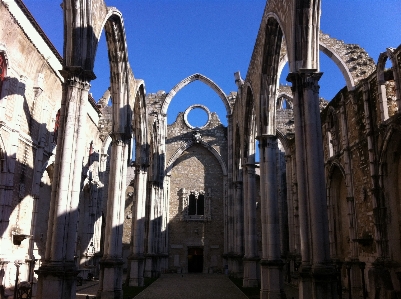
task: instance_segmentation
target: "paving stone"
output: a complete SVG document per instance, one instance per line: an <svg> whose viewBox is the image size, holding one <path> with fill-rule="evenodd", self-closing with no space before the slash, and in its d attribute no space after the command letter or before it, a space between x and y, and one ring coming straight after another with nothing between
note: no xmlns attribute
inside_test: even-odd
<svg viewBox="0 0 401 299"><path fill-rule="evenodd" d="M164 274L151 285L138 295L134 299L150 299L171 298L178 299L182 298L201 299L211 299L215 298L222 299L246 299L247 297L231 282L227 276L220 274Z"/></svg>

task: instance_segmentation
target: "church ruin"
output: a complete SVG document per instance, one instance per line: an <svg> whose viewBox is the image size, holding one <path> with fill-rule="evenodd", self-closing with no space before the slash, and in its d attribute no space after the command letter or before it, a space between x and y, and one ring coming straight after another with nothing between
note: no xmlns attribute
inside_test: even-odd
<svg viewBox="0 0 401 299"><path fill-rule="evenodd" d="M298 287L300 298L398 298L401 294L401 147L401 48L384 48L376 64L359 45L345 43L320 31L320 1L267 0L247 74L243 79L238 71L233 76L238 90L225 93L212 79L195 72L168 91L146 93L145 82L134 77L135 67L129 64L123 17L116 7L107 7L103 0L64 0L64 54L58 53L21 0L0 0L0 216L0 298L12 298L16 287L25 285L35 298L75 298L77 276L99 278L98 298L122 298L122 283L141 287L145 277L157 277L164 273L196 273L225 274L242 278L244 287L260 287L260 298L284 298L284 283ZM167 125L168 106L176 94L195 81L202 82L217 94L226 109L227 127L210 108L199 104L184 107L173 124ZM319 97L319 56L321 52L330 57L344 75L346 86L329 102ZM110 85L101 99L92 99L89 83L96 78L93 69L99 36L105 30L110 63ZM201 127L192 126L187 115L194 109L202 109L207 115L207 122ZM279 86L278 79L286 62L290 71L287 79L292 86Z"/></svg>

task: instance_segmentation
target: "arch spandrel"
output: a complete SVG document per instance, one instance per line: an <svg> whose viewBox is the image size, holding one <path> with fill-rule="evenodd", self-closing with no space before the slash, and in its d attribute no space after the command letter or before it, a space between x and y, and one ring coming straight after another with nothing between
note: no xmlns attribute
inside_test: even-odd
<svg viewBox="0 0 401 299"><path fill-rule="evenodd" d="M354 44L347 44L340 40L335 39L320 31L319 36L319 50L328 56L338 67L343 75L347 85L347 89L351 91L361 80L366 78L376 70L376 66L372 58L371 59L366 51L358 45ZM284 41L283 41L280 54L280 59L278 71L280 75L288 60L287 49Z"/></svg>
<svg viewBox="0 0 401 299"><path fill-rule="evenodd" d="M340 40L335 39L320 31L319 38L319 42L320 50L322 51L333 60L340 69L344 76L347 83L348 90L353 90L354 88L361 80L366 78L376 70L376 66L373 60L363 48L355 44L347 44Z"/></svg>
<svg viewBox="0 0 401 299"><path fill-rule="evenodd" d="M186 78L181 81L171 89L164 100L162 105L161 112L163 115L167 115L167 111L170 103L174 96L183 88L187 85L193 82L198 80L202 82L208 86L216 92L223 102L224 106L225 106L227 115L231 115L231 108L227 97L221 88L209 78L198 73L196 73Z"/></svg>

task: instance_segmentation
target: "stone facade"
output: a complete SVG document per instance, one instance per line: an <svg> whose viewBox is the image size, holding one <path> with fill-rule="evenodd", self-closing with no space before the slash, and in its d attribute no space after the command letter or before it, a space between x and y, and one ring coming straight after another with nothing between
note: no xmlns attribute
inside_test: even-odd
<svg viewBox="0 0 401 299"><path fill-rule="evenodd" d="M225 162L227 155L227 129L220 122L216 114L208 114L211 118L205 126L200 129L195 128L191 129L184 121L184 113L179 113L176 122L168 126L166 147L167 151L167 159L170 160L174 153L184 144L193 143L190 147L186 148L174 163L170 176L169 215L169 269L175 269L185 273L192 270L190 265L191 261L188 257L191 248L197 248L203 250L203 259L202 272L223 272L224 230L224 183L223 172L218 160L208 148L212 146ZM188 199L192 191L204 194L203 212L196 211L195 215L190 215Z"/></svg>
<svg viewBox="0 0 401 299"><path fill-rule="evenodd" d="M127 271L126 284L142 287L145 277L155 277L167 272L224 273L242 278L244 287L260 286L260 298L282 298L285 282L299 288L299 298L392 298L400 295L401 252L400 175L401 48L387 48L375 63L362 48L331 37L319 31L320 2L271 0L267 3L246 77L234 74L237 91L226 93L211 79L196 73L182 80L168 92L145 93L144 82L135 78L128 62L122 13L99 0L90 1L91 6L79 5L79 0L63 2L65 18L71 21L65 27L65 56L63 60L20 0L0 0L0 124L0 297L12 297L17 268L20 282L28 281L36 298L75 298L76 276L99 278L98 298L122 298L122 272ZM200 81L216 92L226 108L228 127L223 126L215 113L201 105L189 106L171 125L167 125L168 106L177 92L194 81ZM90 94L94 58L102 25L106 31L111 69L111 83L97 104ZM319 98L319 49L328 55L342 71L347 85L329 102ZM200 128L190 125L187 116L192 109L203 109L208 115L208 122ZM289 86L277 86L278 76L287 60L290 67ZM76 9L87 18L77 18ZM388 59L393 67L384 69Z"/></svg>

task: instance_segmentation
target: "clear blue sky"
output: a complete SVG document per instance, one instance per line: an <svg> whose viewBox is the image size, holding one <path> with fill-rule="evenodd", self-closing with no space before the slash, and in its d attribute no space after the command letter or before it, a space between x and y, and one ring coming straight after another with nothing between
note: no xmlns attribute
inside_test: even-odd
<svg viewBox="0 0 401 299"><path fill-rule="evenodd" d="M117 7L123 14L126 31L130 64L136 78L145 79L147 94L163 90L167 92L181 80L194 73L200 73L208 77L221 87L226 94L236 90L233 74L238 70L245 77L266 1L261 0L120 0L106 0L107 5ZM374 60L388 47L397 47L401 42L401 0L354 0L350 1L338 0L322 0L321 29L333 37L362 46ZM175 120L177 113L196 103L204 104L212 111L216 111L223 123L226 123L224 107L217 95L207 86L199 82L195 82L182 89L173 100L168 111L169 123ZM62 55L63 45L63 21L60 0L23 0L45 32ZM330 99L345 85L345 81L334 63L321 52L321 71L325 73L320 81L322 97ZM95 99L99 99L104 91L109 85L109 70L105 40L103 35L95 63L95 73L99 79L92 81L92 92ZM189 121L198 126L196 110L192 110L195 118ZM285 82L286 73L282 73L281 82ZM202 118L198 116L200 123Z"/></svg>

